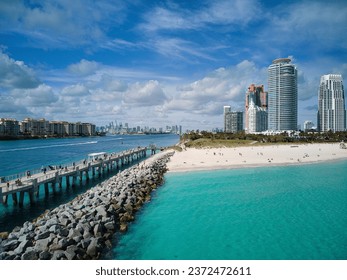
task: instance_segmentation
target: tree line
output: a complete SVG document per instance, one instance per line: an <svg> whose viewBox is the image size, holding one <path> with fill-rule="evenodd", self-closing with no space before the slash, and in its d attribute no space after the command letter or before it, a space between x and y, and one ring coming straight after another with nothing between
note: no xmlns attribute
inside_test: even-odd
<svg viewBox="0 0 347 280"><path fill-rule="evenodd" d="M214 132L202 131L197 130L186 133L181 136L181 142L193 141L199 139L210 139L211 141L216 140L248 140L255 141L263 143L289 143L294 142L301 143L307 143L342 142L342 141L347 142L347 131L334 132L330 131L326 132L302 132L304 131L296 132L285 132L278 134L274 135L256 134L249 134L242 131L235 133L218 132L216 133Z"/></svg>

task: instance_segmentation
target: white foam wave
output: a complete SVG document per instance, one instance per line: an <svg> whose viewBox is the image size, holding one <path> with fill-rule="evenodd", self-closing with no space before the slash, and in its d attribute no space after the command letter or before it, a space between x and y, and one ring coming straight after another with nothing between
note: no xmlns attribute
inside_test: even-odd
<svg viewBox="0 0 347 280"><path fill-rule="evenodd" d="M75 146L84 145L95 144L99 142L97 141L87 141L89 142L84 142L65 144L58 144L52 145L38 146L21 148L17 148L4 150L0 150L0 154L2 152L6 152L23 151L30 150L43 149L56 147L71 146Z"/></svg>

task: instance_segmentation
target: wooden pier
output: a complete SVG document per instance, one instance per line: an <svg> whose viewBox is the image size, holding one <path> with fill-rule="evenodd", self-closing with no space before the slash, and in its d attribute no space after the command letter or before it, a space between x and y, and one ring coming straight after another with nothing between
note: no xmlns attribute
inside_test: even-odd
<svg viewBox="0 0 347 280"><path fill-rule="evenodd" d="M44 187L45 195L49 195L49 185L54 193L57 187L62 187L63 180L67 187L76 185L77 182L82 183L83 178L88 181L89 179L99 177L108 172L129 164L134 161L146 156L147 147L138 147L138 148L118 153L104 153L94 154L91 158L80 161L64 167L55 167L54 169L42 171L42 172L18 178L18 176L12 176L13 179L6 182L0 183L0 198L2 203L7 204L9 195L10 197L11 194L13 203L23 206L25 193L27 193L29 197L30 203L33 203L38 196L41 188Z"/></svg>

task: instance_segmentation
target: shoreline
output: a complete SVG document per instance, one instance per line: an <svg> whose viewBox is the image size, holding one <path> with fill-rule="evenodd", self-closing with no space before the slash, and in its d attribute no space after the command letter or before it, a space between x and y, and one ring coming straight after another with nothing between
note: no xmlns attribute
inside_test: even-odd
<svg viewBox="0 0 347 280"><path fill-rule="evenodd" d="M285 145L274 145L246 146L231 148L203 148L199 149L193 148L185 148L180 152L176 152L171 158L167 165L168 173L175 173L179 172L184 173L198 171L223 170L246 168L271 167L276 166L288 166L329 162L335 162L339 160L347 160L347 149L340 149L340 143L314 143L312 144L301 144L295 145L291 144Z"/></svg>
<svg viewBox="0 0 347 280"><path fill-rule="evenodd" d="M264 165L259 164L255 165L234 165L229 167L219 166L215 166L207 168L205 167L197 167L185 169L183 168L181 169L169 170L165 173L176 174L180 173L182 174L194 172L213 171L234 170L238 169L253 168L259 168L278 167L299 166L304 165L319 164L340 162L346 160L347 162L347 158L343 158L339 159L334 159L321 161L298 163L284 163L280 164Z"/></svg>

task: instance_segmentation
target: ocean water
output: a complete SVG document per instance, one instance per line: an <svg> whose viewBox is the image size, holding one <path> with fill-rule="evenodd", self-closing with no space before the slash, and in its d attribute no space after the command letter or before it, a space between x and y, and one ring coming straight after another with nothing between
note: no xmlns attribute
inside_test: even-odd
<svg viewBox="0 0 347 280"><path fill-rule="evenodd" d="M179 136L175 135L117 135L113 136L77 138L53 139L42 139L7 141L0 141L0 177L23 172L27 170L41 169L41 166L66 164L70 164L74 161L83 160L89 153L98 152L118 152L134 148L140 146L147 146L154 143L157 147L163 147L176 144L179 140ZM3 205L0 201L0 232L12 230L16 226L21 226L25 221L34 219L40 215L47 209L51 209L61 204L68 202L81 193L92 187L116 173L104 176L100 179L93 179L88 183L72 188L67 188L63 184L63 188L57 188L57 193L50 192L49 196L45 197L43 189L41 186L41 192L34 205L31 206L25 194L24 207L14 206L10 195L8 205Z"/></svg>
<svg viewBox="0 0 347 280"><path fill-rule="evenodd" d="M281 167L273 167L182 173L167 173L165 184L155 192L150 203L147 203L137 215L135 221L130 225L128 233L116 235L115 246L109 258L114 259L140 260L144 259L165 260L189 260L193 259L218 260L246 259L255 260L292 260L347 259L347 161L340 162Z"/></svg>
<svg viewBox="0 0 347 280"><path fill-rule="evenodd" d="M153 143L158 147L170 146L176 144L179 140L179 136L170 134L164 134L162 135L118 135L99 137L86 137L51 139L11 140L13 141L0 141L0 176L11 175L31 169L39 169L43 166L64 164L79 160L83 160L89 153L100 152L118 152L134 148L140 146L148 146Z"/></svg>

